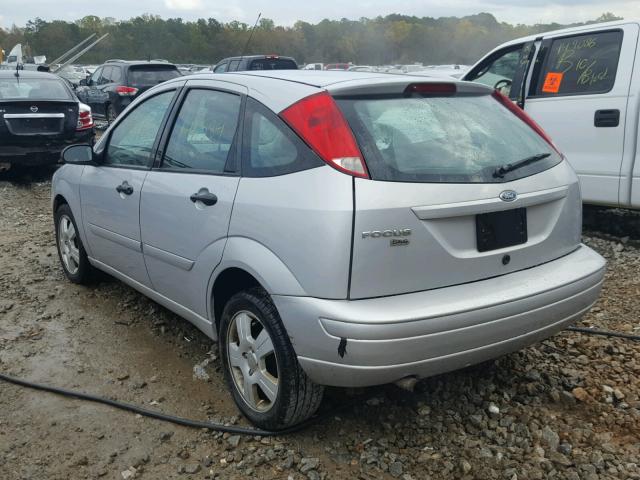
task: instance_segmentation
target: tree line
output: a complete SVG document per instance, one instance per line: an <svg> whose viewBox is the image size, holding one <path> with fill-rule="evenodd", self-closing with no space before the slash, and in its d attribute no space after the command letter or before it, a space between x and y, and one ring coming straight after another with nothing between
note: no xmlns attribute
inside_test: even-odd
<svg viewBox="0 0 640 480"><path fill-rule="evenodd" d="M513 25L499 21L488 12L469 16L432 18L394 14L383 17L333 20L326 19L314 24L298 20L293 26L276 26L273 20L263 18L258 24L246 53L277 54L295 57L299 64L313 62L350 62L363 65L377 65L421 62L426 65L448 63L472 64L490 49L510 39L579 24L565 25L557 24ZM93 33L110 35L77 62L87 64L100 63L110 58L131 59L164 59L178 63L214 64L222 58L241 54L250 34L251 25L236 21L223 23L213 18L186 21L180 18L164 19L158 16L147 14L126 20L88 16L73 22L57 20L47 21L37 18L31 20L23 27L14 26L7 30L0 28L0 45L7 53L17 42L28 46L32 55L46 55L49 60L54 59ZM605 13L591 23L619 19L611 13Z"/></svg>

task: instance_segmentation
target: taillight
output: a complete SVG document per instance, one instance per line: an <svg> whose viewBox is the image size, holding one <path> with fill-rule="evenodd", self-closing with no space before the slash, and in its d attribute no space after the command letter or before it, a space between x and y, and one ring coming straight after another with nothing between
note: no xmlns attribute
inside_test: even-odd
<svg viewBox="0 0 640 480"><path fill-rule="evenodd" d="M118 95L123 96L134 96L137 94L138 90L137 88L125 86L117 86L115 90Z"/></svg>
<svg viewBox="0 0 640 480"><path fill-rule="evenodd" d="M497 90L495 90L492 95L496 99L504 106L508 109L524 122L549 144L560 156L564 158L564 156L545 131L521 108L517 105L508 97Z"/></svg>
<svg viewBox="0 0 640 480"><path fill-rule="evenodd" d="M364 178L369 178L365 163L349 125L333 99L327 92L309 96L292 105L279 114L325 162L338 170L351 175Z"/></svg>
<svg viewBox="0 0 640 480"><path fill-rule="evenodd" d="M81 103L79 105L79 112L76 130L80 131L92 128L94 125L91 109L88 105Z"/></svg>

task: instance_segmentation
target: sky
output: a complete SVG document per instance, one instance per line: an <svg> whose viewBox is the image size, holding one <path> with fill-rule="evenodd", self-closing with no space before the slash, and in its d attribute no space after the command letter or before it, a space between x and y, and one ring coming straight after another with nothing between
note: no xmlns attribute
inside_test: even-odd
<svg viewBox="0 0 640 480"><path fill-rule="evenodd" d="M186 20L212 17L223 22L237 20L252 24L260 11L263 17L273 19L277 25L292 25L298 20L315 23L325 18L333 19L383 16L392 13L430 17L461 16L483 12L492 13L499 20L514 24L519 23L529 24L557 22L563 24L595 19L606 10L626 18L640 17L640 0L522 0L405 0L401 2L389 0L221 0L43 0L0 0L0 26L7 28L14 24L22 27L30 19L40 17L46 20L58 19L72 21L87 15L125 19L145 13L159 15L164 18L180 17Z"/></svg>

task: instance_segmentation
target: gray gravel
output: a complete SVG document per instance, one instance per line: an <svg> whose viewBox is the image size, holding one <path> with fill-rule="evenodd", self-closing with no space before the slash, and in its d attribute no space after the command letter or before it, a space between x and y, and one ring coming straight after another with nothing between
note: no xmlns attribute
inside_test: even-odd
<svg viewBox="0 0 640 480"><path fill-rule="evenodd" d="M354 406L328 416L318 424L291 436L271 438L241 437L184 428L95 405L0 383L0 477L4 479L135 478L261 479L475 479L640 479L640 343L564 332L550 340L486 364L419 382L413 394L389 386L354 392L330 389L323 409L365 398ZM94 392L174 414L244 425L223 383L215 349L194 327L119 282L107 279L93 288L77 287L66 282L59 267L54 244L46 180L18 184L0 180L0 370L34 380ZM609 265L602 298L579 325L640 334L640 252L632 239L585 237L585 241L608 259Z"/></svg>

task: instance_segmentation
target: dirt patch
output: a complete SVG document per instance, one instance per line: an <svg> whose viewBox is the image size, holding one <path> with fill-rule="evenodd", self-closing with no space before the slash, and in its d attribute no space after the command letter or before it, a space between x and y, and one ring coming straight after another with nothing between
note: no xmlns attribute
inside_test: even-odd
<svg viewBox="0 0 640 480"><path fill-rule="evenodd" d="M434 478L577 479L640 478L640 343L563 332L550 340L485 365L421 381L413 395L391 386L364 390L366 400L294 435L266 439L230 436L176 426L97 405L0 383L0 476L4 479L132 478L267 479L400 478L404 480ZM47 173L26 178L0 177L0 370L12 375L94 393L193 418L244 424L223 382L215 348L207 338L188 323L115 280L107 279L91 289L66 282L59 265L54 242L49 196L50 186ZM607 239L590 237L584 240L608 258L609 264L603 295L595 308L579 324L639 334L640 290L640 250L613 237ZM337 389L330 391L323 408L351 401L349 392Z"/></svg>

